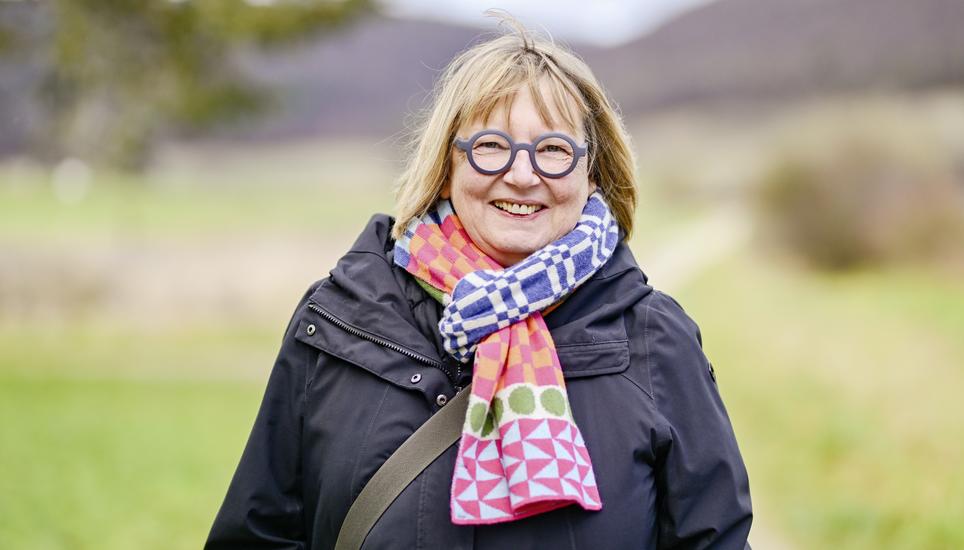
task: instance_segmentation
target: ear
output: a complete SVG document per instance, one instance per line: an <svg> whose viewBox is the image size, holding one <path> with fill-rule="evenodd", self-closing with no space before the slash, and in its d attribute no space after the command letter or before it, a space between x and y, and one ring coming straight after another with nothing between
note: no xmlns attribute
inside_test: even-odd
<svg viewBox="0 0 964 550"><path fill-rule="evenodd" d="M596 181L590 180L589 183L589 191L587 195L587 200L589 196L590 196L597 190L597 186L595 182Z"/></svg>
<svg viewBox="0 0 964 550"><path fill-rule="evenodd" d="M441 198L447 200L451 198L451 184L450 180L446 180L446 181L443 185L440 195Z"/></svg>

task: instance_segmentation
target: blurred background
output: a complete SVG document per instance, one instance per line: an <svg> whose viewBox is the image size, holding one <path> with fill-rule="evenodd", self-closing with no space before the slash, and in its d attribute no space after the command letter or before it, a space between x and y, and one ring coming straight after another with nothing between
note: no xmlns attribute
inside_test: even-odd
<svg viewBox="0 0 964 550"><path fill-rule="evenodd" d="M653 286L675 295L699 325L749 471L756 515L750 541L759 549L964 548L964 53L964 3L960 0L766 0L451 2L428 0L254 1L0 0L0 547L20 549L200 548L237 463L290 313L307 286L325 275L374 212L392 212L392 191L414 118L425 106L434 79L455 53L494 32L482 10L499 6L571 47L587 60L621 108L639 156L640 200L632 248Z"/></svg>

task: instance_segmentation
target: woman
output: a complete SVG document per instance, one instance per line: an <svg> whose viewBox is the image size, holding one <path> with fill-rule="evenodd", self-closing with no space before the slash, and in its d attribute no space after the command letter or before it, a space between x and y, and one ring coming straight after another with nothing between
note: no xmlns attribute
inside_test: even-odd
<svg viewBox="0 0 964 550"><path fill-rule="evenodd" d="M746 472L696 326L674 299L650 287L624 241L632 230L635 201L633 158L620 120L585 63L555 44L531 38L521 29L468 49L451 63L437 85L434 101L397 190L397 218L377 214L328 277L309 288L291 320L246 449L211 532L206 548L332 548L351 504L387 458L421 425L471 382L461 439L425 468L386 510L365 538L365 548L745 548L752 515Z"/></svg>

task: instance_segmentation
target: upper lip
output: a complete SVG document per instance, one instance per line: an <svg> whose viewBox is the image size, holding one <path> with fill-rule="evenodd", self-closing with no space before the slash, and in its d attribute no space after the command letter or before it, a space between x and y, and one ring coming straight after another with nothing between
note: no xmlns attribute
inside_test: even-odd
<svg viewBox="0 0 964 550"><path fill-rule="evenodd" d="M535 201L524 200L516 199L508 199L500 198L498 199L494 199L491 203L499 202L503 202L512 204L516 204L526 206L532 206L545 207L545 204Z"/></svg>

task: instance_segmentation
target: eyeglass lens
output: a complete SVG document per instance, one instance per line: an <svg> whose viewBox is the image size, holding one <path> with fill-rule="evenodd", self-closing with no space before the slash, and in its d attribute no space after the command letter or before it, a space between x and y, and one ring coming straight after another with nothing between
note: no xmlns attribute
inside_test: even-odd
<svg viewBox="0 0 964 550"><path fill-rule="evenodd" d="M566 172L573 164L575 157L572 144L560 137L550 136L542 139L533 144L535 153L534 158L537 169L547 174L560 174ZM498 171L508 168L511 158L512 144L503 136L493 133L480 135L472 145L471 152L474 163L483 170L492 171ZM527 154L525 150L520 150L518 154Z"/></svg>

